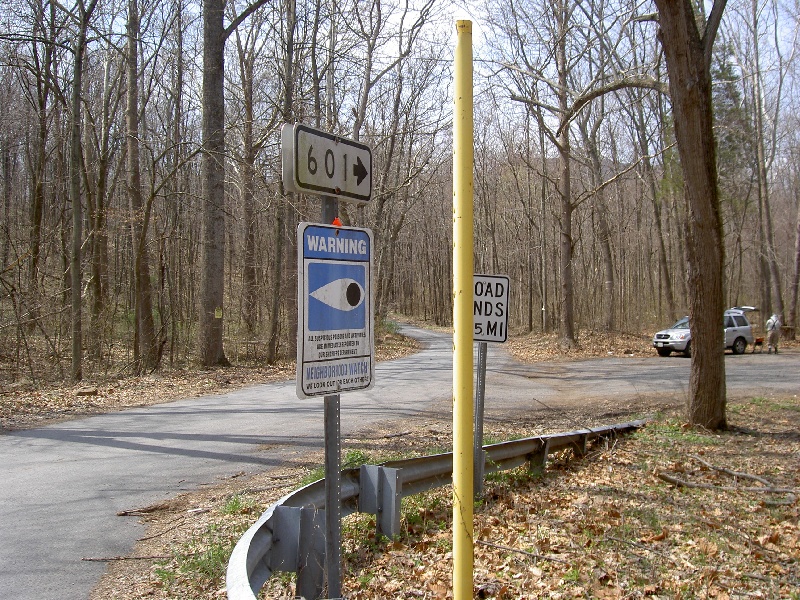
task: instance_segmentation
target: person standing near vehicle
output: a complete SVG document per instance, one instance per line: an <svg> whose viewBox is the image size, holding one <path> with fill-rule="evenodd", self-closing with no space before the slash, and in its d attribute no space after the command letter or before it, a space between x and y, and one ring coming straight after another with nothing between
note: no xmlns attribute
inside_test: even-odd
<svg viewBox="0 0 800 600"><path fill-rule="evenodd" d="M778 354L778 344L780 336L781 321L777 314L773 314L766 322L767 339L768 349L768 355L774 349L775 353Z"/></svg>

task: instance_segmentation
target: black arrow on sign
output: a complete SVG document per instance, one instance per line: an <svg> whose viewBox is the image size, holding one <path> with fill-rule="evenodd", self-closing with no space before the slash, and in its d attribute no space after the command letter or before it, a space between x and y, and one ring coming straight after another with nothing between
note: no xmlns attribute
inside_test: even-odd
<svg viewBox="0 0 800 600"><path fill-rule="evenodd" d="M360 185L363 180L368 174L367 170L362 161L360 157L357 157L357 163L353 165L353 174L357 179L357 185Z"/></svg>

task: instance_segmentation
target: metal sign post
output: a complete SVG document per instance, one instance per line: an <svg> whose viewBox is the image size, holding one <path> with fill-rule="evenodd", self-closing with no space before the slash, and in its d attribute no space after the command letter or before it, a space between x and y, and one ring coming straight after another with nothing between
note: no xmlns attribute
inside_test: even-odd
<svg viewBox="0 0 800 600"><path fill-rule="evenodd" d="M487 342L479 342L478 347L479 347L477 371L475 405L474 416L474 467L473 490L476 498L482 493L485 461L483 451L483 423L485 392L487 346Z"/></svg>
<svg viewBox="0 0 800 600"><path fill-rule="evenodd" d="M326 523L325 547L328 599L341 597L341 454L340 392L368 389L373 386L374 364L372 297L371 289L372 267L372 234L370 230L302 222L298 227L298 316L297 393L300 398L324 396ZM323 202L322 221L334 221L337 210L337 200L325 196Z"/></svg>
<svg viewBox="0 0 800 600"><path fill-rule="evenodd" d="M321 224L301 223L298 227L298 302L297 395L301 398L324 396L325 476L326 513L325 526L325 566L328 598L341 598L341 441L340 392L369 389L374 383L374 365L373 307L371 285L373 263L372 234L370 230L332 225L338 214L338 199L364 204L370 200L372 185L371 150L369 146L302 125L286 123L281 130L281 156L283 183L287 191L322 195ZM321 589L313 592L317 596L324 593Z"/></svg>
<svg viewBox="0 0 800 600"><path fill-rule="evenodd" d="M508 276L473 274L473 339L479 342L479 350L476 379L476 391L474 413L474 468L473 491L476 498L483 492L484 461L483 450L483 434L487 354L487 343L501 343L507 341L508 327L509 280Z"/></svg>
<svg viewBox="0 0 800 600"><path fill-rule="evenodd" d="M324 434L325 456L326 538L325 548L328 598L341 598L341 445L340 414L340 394L324 396ZM338 215L338 202L333 198L323 197L321 219L323 223L331 223Z"/></svg>

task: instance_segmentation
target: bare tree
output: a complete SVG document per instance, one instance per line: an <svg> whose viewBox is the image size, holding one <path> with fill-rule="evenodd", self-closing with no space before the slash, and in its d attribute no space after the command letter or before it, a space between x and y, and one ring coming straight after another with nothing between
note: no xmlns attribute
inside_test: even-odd
<svg viewBox="0 0 800 600"><path fill-rule="evenodd" d="M286 227L290 210L286 202L278 207L278 214L275 224L275 254L273 260L273 278L276 283L271 302L271 311L268 338L267 362L272 363L277 360L280 337L281 311L281 301L288 296L285 286L284 270L287 262L286 257L290 248ZM295 61L296 5L295 0L284 0L285 16L281 40L284 51L282 69L283 82L281 116L284 122L291 122L294 105L294 77ZM293 305L289 311L291 315L289 319L290 323L296 321L297 307ZM281 181L281 198L287 197Z"/></svg>
<svg viewBox="0 0 800 600"><path fill-rule="evenodd" d="M674 118L676 139L685 181L684 191L688 210L687 245L692 346L692 357L687 415L690 422L714 430L726 427L726 400L725 367L720 317L724 310L724 243L717 182L716 154L713 129L710 64L713 44L727 0L715 0L707 23L703 21L702 31L698 31L698 18L691 0L655 0L659 13L660 36L665 53Z"/></svg>
<svg viewBox="0 0 800 600"><path fill-rule="evenodd" d="M604 100L601 96L597 102L596 114L592 115L593 111L585 109L577 119L579 129L588 158L589 178L591 185L588 195L592 203L592 210L597 223L597 241L600 247L601 260L603 269L603 299L604 305L603 330L608 331L613 331L616 325L615 314L616 307L615 296L615 279L613 254L611 246L611 229L608 217L608 210L606 196L606 183L604 176L599 140L600 129L603 124L605 115Z"/></svg>
<svg viewBox="0 0 800 600"><path fill-rule="evenodd" d="M90 318L87 348L89 356L96 361L102 359L102 348L111 330L108 323L109 285L109 257L108 208L113 202L122 159L115 133L118 124L119 108L123 99L121 69L124 58L113 46L114 42L108 34L106 47L99 54L103 59L94 73L87 69L90 82L85 107L84 164L86 184L88 239L85 246L88 250L90 274L87 288L91 295L89 308Z"/></svg>
<svg viewBox="0 0 800 600"><path fill-rule="evenodd" d="M255 86L255 61L263 50L264 38L262 33L265 20L254 16L247 34L243 36L237 28L235 35L241 93L242 127L241 138L242 150L236 154L241 167L241 193L243 209L244 243L242 274L242 317L247 332L251 335L256 331L258 292L257 265L255 192L256 180L256 158L263 145L265 138L256 139ZM274 128L274 122L268 122L262 125L267 130ZM273 113L273 121L277 113Z"/></svg>
<svg viewBox="0 0 800 600"><path fill-rule="evenodd" d="M771 173L777 155L778 137L781 112L784 107L783 97L788 70L793 61L797 38L800 29L796 20L792 29L779 13L779 3L771 1L750 0L735 6L736 10L730 12L738 18L737 26L729 35L738 63L744 68L743 83L749 96L752 141L754 153L753 159L758 202L760 256L762 276L762 306L765 311L784 314L782 283L776 250L770 185ZM780 37L793 38L788 57L784 55L783 43L778 41ZM764 40L774 39L771 45Z"/></svg>
<svg viewBox="0 0 800 600"><path fill-rule="evenodd" d="M798 193L800 186L795 185L796 218L794 260L792 280L790 291L790 299L788 319L788 324L790 327L790 335L793 340L796 336L798 296L798 291L800 288L800 193Z"/></svg>
<svg viewBox="0 0 800 600"><path fill-rule="evenodd" d="M128 0L127 48L127 97L126 120L127 129L128 191L131 215L131 223L134 258L135 313L134 326L134 355L135 371L138 373L155 367L158 359L158 351L153 314L149 255L147 247L150 202L145 206L142 200L139 143L139 91L138 42L140 35L140 24L138 0Z"/></svg>
<svg viewBox="0 0 800 600"><path fill-rule="evenodd" d="M665 191L660 189L653 158L654 145L651 141L654 132L650 131L645 113L646 99L639 88L627 88L625 98L631 101L625 104L634 126L636 148L640 158L640 169L652 205L654 218L654 225L658 255L659 287L663 292L666 302L666 310L668 319L673 322L677 317L677 310L672 280L673 270L670 264L664 230L664 221L669 215L662 210L667 195Z"/></svg>
<svg viewBox="0 0 800 600"><path fill-rule="evenodd" d="M224 49L226 40L239 24L268 0L260 0L251 4L226 27L224 23L224 0L203 0L203 148L202 171L203 193L203 245L201 285L199 345L201 362L206 366L221 365L226 366L230 364L224 352L223 344L225 261L225 113L224 90Z"/></svg>
<svg viewBox="0 0 800 600"><path fill-rule="evenodd" d="M28 229L29 258L27 279L28 331L33 331L39 313L40 295L39 283L42 236L46 190L47 148L50 137L50 130L54 103L63 102L56 79L59 45L56 39L64 26L64 16L59 14L55 3L36 1L30 2L31 18L31 30L26 37L30 50L26 61L22 53L16 53L19 78L23 80L21 88L36 113L36 129L29 134L33 143L33 150L30 157L31 169L30 203ZM32 82L27 86L24 80L32 77Z"/></svg>
<svg viewBox="0 0 800 600"><path fill-rule="evenodd" d="M90 0L88 5L82 0L78 0L69 15L76 22L77 32L73 44L73 76L70 103L69 197L72 209L72 240L70 260L71 292L72 360L71 376L74 381L80 381L82 377L82 353L83 349L82 330L82 273L81 256L83 232L83 216L81 192L82 163L81 132L81 103L83 87L83 77L84 59L87 43L87 35L92 15L97 5L98 0Z"/></svg>
<svg viewBox="0 0 800 600"><path fill-rule="evenodd" d="M569 0L560 0L542 5L512 4L509 10L501 9L495 23L505 39L500 45L501 63L507 74L512 99L528 104L535 109L539 128L558 153L558 176L555 183L559 204L559 243L560 329L561 345L567 349L577 345L575 325L574 249L573 216L576 206L573 188L571 123L586 106L607 94L628 87L661 89L661 84L636 65L626 68L614 45L608 38L609 33L602 30L602 23L616 20L602 15L602 3L585 5ZM591 70L582 68L586 46L594 43L602 50L597 53L597 62ZM577 33L590 30L592 37Z"/></svg>

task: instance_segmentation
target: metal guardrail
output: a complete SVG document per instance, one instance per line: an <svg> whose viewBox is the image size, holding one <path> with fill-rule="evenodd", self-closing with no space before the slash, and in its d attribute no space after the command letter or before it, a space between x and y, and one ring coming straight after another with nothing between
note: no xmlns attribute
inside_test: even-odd
<svg viewBox="0 0 800 600"><path fill-rule="evenodd" d="M321 479L289 494L267 509L238 541L229 560L226 578L228 600L255 600L259 591L275 571L297 572L297 596L316 599L324 588L325 481ZM379 465L367 465L342 471L342 516L358 512L375 514L378 533L391 537L399 532L401 498L452 483L453 453L442 454L389 462ZM484 473L508 470L528 463L532 469L544 468L549 454L571 447L579 457L584 455L590 442L632 431L644 425L646 419L626 423L517 440L484 446Z"/></svg>

